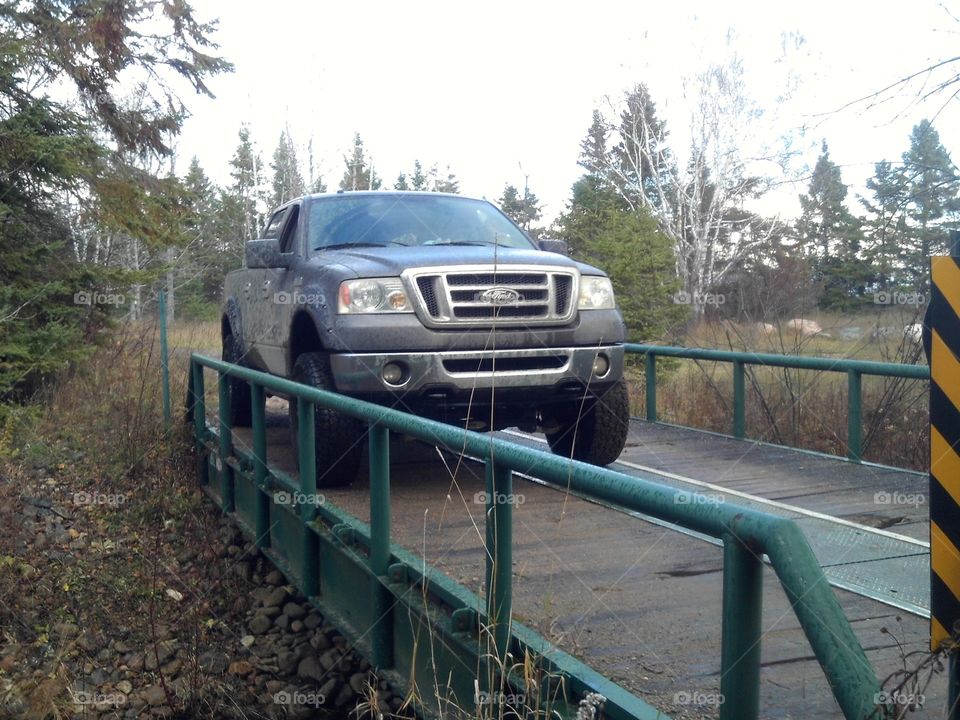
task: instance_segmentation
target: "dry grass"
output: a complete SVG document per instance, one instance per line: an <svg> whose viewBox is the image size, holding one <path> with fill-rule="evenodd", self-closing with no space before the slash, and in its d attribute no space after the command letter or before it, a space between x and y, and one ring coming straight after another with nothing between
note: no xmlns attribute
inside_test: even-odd
<svg viewBox="0 0 960 720"><path fill-rule="evenodd" d="M845 373L747 366L746 433L749 438L843 456L847 455L847 379ZM687 346L781 354L873 360L909 364L924 363L920 346L904 338L902 330L915 316L890 314L885 318L818 318L827 336L804 337L780 328L769 334L752 325L727 323L705 324L690 330ZM864 376L863 381L863 457L869 461L924 471L927 467L928 403L926 381ZM662 360L658 362L658 414L661 421L729 434L732 430L733 400L732 366L728 363L681 360ZM640 369L633 370L634 408L642 412L645 401L645 390ZM863 338L841 337L841 331L858 328L865 334ZM876 328L899 328L898 332L875 332Z"/></svg>

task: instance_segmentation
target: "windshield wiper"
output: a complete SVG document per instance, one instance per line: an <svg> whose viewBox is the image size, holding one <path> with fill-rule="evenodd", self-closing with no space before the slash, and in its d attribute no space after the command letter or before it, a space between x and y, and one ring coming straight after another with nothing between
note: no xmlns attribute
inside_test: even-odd
<svg viewBox="0 0 960 720"><path fill-rule="evenodd" d="M471 241L438 240L440 241L428 241L422 244L428 246L487 246L492 244L490 243Z"/></svg>
<svg viewBox="0 0 960 720"><path fill-rule="evenodd" d="M346 242L328 245L323 245L315 249L317 250L338 249L350 247L387 247L387 244L369 242L358 241L354 242Z"/></svg>

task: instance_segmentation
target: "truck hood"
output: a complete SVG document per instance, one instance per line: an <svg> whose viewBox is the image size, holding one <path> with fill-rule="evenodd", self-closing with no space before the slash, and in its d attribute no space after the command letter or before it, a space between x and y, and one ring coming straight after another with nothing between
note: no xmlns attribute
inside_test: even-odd
<svg viewBox="0 0 960 720"><path fill-rule="evenodd" d="M409 268L448 267L460 265L510 264L536 265L578 269L582 275L606 275L601 270L559 254L541 251L487 246L451 246L434 245L409 247L360 247L316 252L308 262L321 266L339 265L346 267L358 277L396 277Z"/></svg>

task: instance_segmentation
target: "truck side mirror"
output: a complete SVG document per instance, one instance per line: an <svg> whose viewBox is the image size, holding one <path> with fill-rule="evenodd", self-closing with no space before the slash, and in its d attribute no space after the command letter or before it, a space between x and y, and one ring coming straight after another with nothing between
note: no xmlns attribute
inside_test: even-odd
<svg viewBox="0 0 960 720"><path fill-rule="evenodd" d="M261 239L248 241L245 246L246 266L251 269L264 268L287 268L290 263L290 254L281 252L278 239Z"/></svg>
<svg viewBox="0 0 960 720"><path fill-rule="evenodd" d="M537 244L540 250L565 255L569 255L569 249L566 241L559 239L551 239L545 238L539 240Z"/></svg>

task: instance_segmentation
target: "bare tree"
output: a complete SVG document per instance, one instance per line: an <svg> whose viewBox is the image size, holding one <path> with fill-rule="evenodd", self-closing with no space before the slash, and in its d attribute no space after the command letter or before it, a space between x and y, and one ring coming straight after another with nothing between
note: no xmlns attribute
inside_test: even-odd
<svg viewBox="0 0 960 720"><path fill-rule="evenodd" d="M747 94L740 61L735 57L723 65L713 65L684 86L690 110L690 136L687 162L681 165L664 123L656 116L656 108L645 86L640 85L627 93L618 126L608 125L608 130L620 140L613 153L607 156L606 174L631 208L645 207L657 218L660 228L673 242L679 279L698 316L704 309L703 297L722 282L725 277L750 250L768 240L777 226L762 220L746 208L747 202L762 195L774 181L766 174L758 174L766 162L784 168L787 153L771 150L749 151L744 140L755 136L763 113Z"/></svg>

